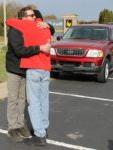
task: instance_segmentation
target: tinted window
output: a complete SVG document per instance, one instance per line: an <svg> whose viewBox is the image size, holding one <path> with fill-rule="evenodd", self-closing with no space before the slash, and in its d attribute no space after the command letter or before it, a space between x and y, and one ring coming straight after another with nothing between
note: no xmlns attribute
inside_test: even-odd
<svg viewBox="0 0 113 150"><path fill-rule="evenodd" d="M68 30L64 35L63 39L85 39L100 40L108 40L108 28L100 27L85 27L81 26L83 27L73 27Z"/></svg>
<svg viewBox="0 0 113 150"><path fill-rule="evenodd" d="M113 28L111 31L111 40L113 40Z"/></svg>

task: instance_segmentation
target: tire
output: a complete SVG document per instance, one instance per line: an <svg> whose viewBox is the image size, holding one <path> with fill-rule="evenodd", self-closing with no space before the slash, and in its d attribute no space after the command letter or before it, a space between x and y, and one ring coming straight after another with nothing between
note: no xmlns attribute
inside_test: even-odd
<svg viewBox="0 0 113 150"><path fill-rule="evenodd" d="M51 72L51 77L55 78L59 78L60 74L59 72Z"/></svg>
<svg viewBox="0 0 113 150"><path fill-rule="evenodd" d="M103 64L102 70L101 71L97 76L97 82L103 83L107 82L107 80L109 76L109 60L107 59L106 58Z"/></svg>

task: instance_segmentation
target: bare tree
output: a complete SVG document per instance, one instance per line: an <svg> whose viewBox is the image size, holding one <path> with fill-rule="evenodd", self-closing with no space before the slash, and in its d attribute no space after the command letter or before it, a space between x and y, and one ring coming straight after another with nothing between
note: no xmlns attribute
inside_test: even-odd
<svg viewBox="0 0 113 150"><path fill-rule="evenodd" d="M13 4L11 1L7 3L6 8L7 13L5 14L7 14L6 18L17 16L16 15L19 9L23 7L22 4L18 3L14 1L13 0ZM3 19L3 3L0 3L0 35L3 35L3 24L4 26Z"/></svg>

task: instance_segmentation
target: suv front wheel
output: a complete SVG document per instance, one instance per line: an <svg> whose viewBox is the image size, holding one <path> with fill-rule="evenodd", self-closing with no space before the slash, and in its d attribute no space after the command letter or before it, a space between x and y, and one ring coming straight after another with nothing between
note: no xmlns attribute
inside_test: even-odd
<svg viewBox="0 0 113 150"><path fill-rule="evenodd" d="M104 61L102 69L100 73L98 74L97 75L97 81L103 83L105 83L107 81L109 74L109 60L108 59L104 59L106 60Z"/></svg>

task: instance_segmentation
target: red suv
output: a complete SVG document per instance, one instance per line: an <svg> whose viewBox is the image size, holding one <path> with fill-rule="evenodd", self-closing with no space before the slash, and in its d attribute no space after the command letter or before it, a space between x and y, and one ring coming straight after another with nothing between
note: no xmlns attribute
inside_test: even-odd
<svg viewBox="0 0 113 150"><path fill-rule="evenodd" d="M80 25L69 28L62 38L58 41L53 43L52 45L51 52L52 72L58 74L62 72L73 73L86 74L95 75L98 82L106 82L108 78L109 74L109 73L113 68L113 25L97 24L96 25L92 24L93 25Z"/></svg>

